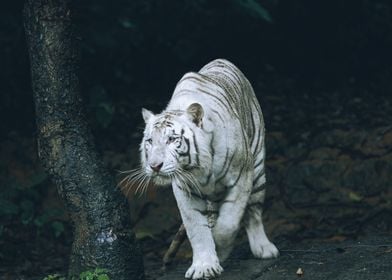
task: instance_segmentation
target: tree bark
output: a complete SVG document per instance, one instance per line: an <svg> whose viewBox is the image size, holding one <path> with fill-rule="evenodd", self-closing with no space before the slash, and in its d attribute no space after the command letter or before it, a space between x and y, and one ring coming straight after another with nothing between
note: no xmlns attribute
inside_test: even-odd
<svg viewBox="0 0 392 280"><path fill-rule="evenodd" d="M74 227L74 239L69 270L69 277L77 277L81 271L97 267L107 269L110 279L144 279L141 250L131 229L129 209L126 200L116 186L114 180L105 169L95 150L91 133L86 122L79 91L78 69L79 51L74 27L71 20L70 0L27 0L24 10L25 28L29 50L38 134L38 148L39 156L44 167L54 181L65 203Z"/></svg>

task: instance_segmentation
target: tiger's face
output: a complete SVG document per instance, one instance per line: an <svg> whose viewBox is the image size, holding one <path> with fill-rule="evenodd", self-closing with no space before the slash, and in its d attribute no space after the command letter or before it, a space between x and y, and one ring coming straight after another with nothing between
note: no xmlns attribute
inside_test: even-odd
<svg viewBox="0 0 392 280"><path fill-rule="evenodd" d="M187 171L197 166L198 151L195 145L195 134L194 129L198 129L196 123L191 120L186 112L178 111L165 112L156 116L148 110L143 109L143 117L146 123L143 140L140 146L142 167L146 175L152 179L155 184L160 185L165 185L170 184L173 178L182 177L187 176Z"/></svg>

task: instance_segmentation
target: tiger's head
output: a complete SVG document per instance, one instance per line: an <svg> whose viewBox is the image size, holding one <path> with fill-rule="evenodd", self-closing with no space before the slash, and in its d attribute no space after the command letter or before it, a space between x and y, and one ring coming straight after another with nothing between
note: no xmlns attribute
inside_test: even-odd
<svg viewBox="0 0 392 280"><path fill-rule="evenodd" d="M199 151L196 139L196 133L201 129L204 112L202 106L198 103L192 103L186 110L170 111L165 111L160 114L154 115L151 111L144 109L142 111L143 118L146 124L143 139L140 145L141 159L142 168L146 176L158 185L169 185L174 178L180 181L192 181L190 170L200 167L199 156Z"/></svg>

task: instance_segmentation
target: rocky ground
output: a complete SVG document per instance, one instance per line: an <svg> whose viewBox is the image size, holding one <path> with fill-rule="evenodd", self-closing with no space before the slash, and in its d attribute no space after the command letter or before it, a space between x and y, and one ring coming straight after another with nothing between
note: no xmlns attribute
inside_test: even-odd
<svg viewBox="0 0 392 280"><path fill-rule="evenodd" d="M356 240L358 241L332 242L306 242L281 244L281 254L279 258L271 260L257 260L252 258L248 248L245 244L233 252L232 256L224 265L224 271L219 279L230 280L269 280L306 279L319 280L330 279L349 280L388 279L392 272L392 241L390 237L372 237ZM184 279L183 276L189 264L178 264L157 278L160 280L175 280Z"/></svg>

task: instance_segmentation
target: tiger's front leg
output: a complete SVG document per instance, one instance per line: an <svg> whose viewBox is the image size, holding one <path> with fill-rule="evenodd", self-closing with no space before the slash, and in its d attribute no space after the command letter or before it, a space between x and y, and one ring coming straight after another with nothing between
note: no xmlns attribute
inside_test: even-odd
<svg viewBox="0 0 392 280"><path fill-rule="evenodd" d="M219 209L219 215L213 230L213 234L219 259L222 262L227 259L233 247L235 238L240 228L242 218L244 214L250 195L252 187L252 172L249 171L242 174L234 185L230 186L227 194Z"/></svg>
<svg viewBox="0 0 392 280"><path fill-rule="evenodd" d="M208 224L208 220L205 214L206 210L206 201L199 198L188 193L175 183L173 183L173 190L187 235L191 245L193 253L193 261L191 267L186 271L185 278L199 279L212 278L219 276L223 270L221 266L215 249L215 245L211 230Z"/></svg>

